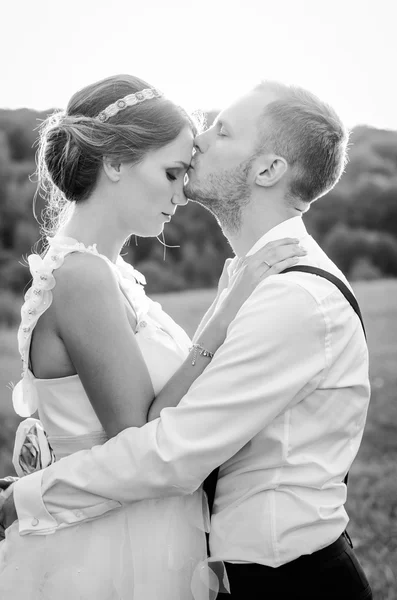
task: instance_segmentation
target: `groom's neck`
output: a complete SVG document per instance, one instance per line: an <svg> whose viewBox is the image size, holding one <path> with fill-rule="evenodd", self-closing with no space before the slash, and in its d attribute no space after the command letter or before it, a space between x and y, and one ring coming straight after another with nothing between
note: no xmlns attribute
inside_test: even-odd
<svg viewBox="0 0 397 600"><path fill-rule="evenodd" d="M239 258L245 256L258 240L279 223L275 223L273 226L266 223L260 226L251 226L251 224L241 227L238 233L230 233L225 231L225 234L235 254Z"/></svg>
<svg viewBox="0 0 397 600"><path fill-rule="evenodd" d="M291 218L303 214L295 209L288 210L269 212L265 215L247 211L242 216L241 225L238 232L224 232L237 257L244 257L254 245L257 241L272 229L283 222Z"/></svg>

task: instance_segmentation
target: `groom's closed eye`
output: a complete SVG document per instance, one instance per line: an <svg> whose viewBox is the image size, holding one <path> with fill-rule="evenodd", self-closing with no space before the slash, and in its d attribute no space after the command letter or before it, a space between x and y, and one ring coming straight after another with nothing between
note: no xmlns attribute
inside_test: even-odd
<svg viewBox="0 0 397 600"><path fill-rule="evenodd" d="M229 134L228 133L224 125L221 121L217 121L216 125L217 129L217 135L221 137L225 137Z"/></svg>

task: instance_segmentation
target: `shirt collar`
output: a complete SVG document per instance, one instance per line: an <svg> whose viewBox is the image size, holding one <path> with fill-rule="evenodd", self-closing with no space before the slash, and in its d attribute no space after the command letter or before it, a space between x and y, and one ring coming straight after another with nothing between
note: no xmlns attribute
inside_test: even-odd
<svg viewBox="0 0 397 600"><path fill-rule="evenodd" d="M283 238L288 237L300 239L308 235L306 228L301 217L297 216L286 220L274 227L260 238L251 248L247 253L247 257L252 255L268 243Z"/></svg>
<svg viewBox="0 0 397 600"><path fill-rule="evenodd" d="M277 240L286 237L292 237L300 240L309 235L303 222L302 217L298 216L286 220L274 227L262 236L251 248L247 253L246 256L250 256L266 245L269 242ZM229 278L231 277L238 263L238 258L236 255L229 265L228 270Z"/></svg>

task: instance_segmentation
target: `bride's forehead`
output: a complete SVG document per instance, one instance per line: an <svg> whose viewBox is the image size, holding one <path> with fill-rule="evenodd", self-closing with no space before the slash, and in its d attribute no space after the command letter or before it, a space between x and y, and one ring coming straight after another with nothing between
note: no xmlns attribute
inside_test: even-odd
<svg viewBox="0 0 397 600"><path fill-rule="evenodd" d="M162 160L164 157L170 160L190 162L193 148L194 134L190 128L186 128L180 132L180 134L173 140L167 144L156 150L152 154L152 158Z"/></svg>

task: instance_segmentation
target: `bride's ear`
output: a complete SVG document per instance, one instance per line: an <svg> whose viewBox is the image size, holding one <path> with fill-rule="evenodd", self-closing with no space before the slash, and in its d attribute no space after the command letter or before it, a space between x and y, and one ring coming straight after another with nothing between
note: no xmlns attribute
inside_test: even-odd
<svg viewBox="0 0 397 600"><path fill-rule="evenodd" d="M112 158L108 157L103 157L103 168L106 175L111 181L115 183L119 181L121 177L121 163L119 159Z"/></svg>
<svg viewBox="0 0 397 600"><path fill-rule="evenodd" d="M254 178L256 184L262 187L272 187L284 176L288 169L288 163L284 158L273 155L266 155L261 159L256 172L255 179Z"/></svg>

